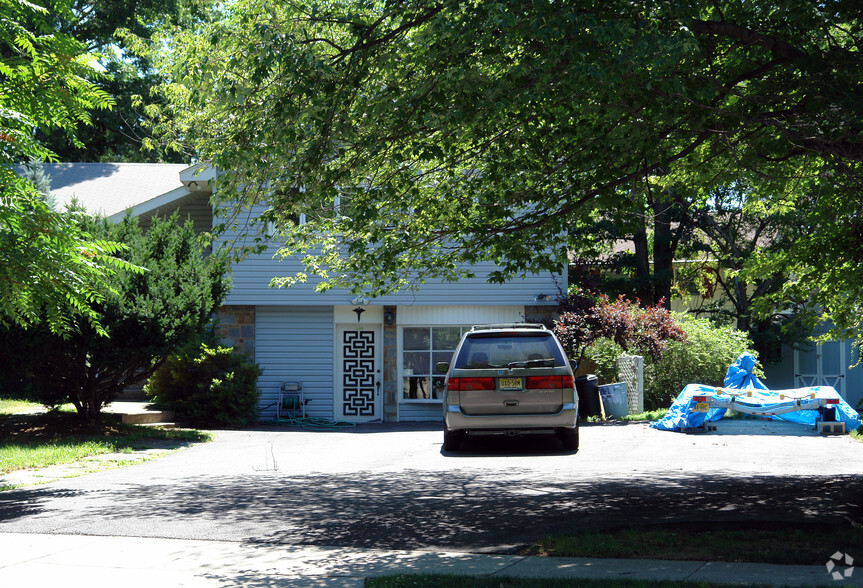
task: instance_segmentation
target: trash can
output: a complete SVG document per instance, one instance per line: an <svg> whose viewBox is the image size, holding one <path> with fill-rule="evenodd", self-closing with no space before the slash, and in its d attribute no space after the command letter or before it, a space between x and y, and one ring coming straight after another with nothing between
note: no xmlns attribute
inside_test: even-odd
<svg viewBox="0 0 863 588"><path fill-rule="evenodd" d="M629 415L629 407L627 397L626 382L618 382L599 386L599 394L604 414L606 418L621 418Z"/></svg>
<svg viewBox="0 0 863 588"><path fill-rule="evenodd" d="M591 416L600 416L601 412L598 386L598 378L595 374L590 374L585 376L580 376L575 379L576 390L579 401L579 410L578 408L579 419L585 419Z"/></svg>

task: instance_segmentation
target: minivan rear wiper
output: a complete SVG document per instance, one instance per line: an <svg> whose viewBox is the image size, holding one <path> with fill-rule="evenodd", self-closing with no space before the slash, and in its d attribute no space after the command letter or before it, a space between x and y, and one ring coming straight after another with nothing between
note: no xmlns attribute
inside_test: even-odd
<svg viewBox="0 0 863 588"><path fill-rule="evenodd" d="M527 368L536 367L553 367L553 363L549 365L549 362L554 362L554 360L549 358L545 358L543 359L535 359L523 361L519 361L511 362L507 365L508 368L523 367Z"/></svg>

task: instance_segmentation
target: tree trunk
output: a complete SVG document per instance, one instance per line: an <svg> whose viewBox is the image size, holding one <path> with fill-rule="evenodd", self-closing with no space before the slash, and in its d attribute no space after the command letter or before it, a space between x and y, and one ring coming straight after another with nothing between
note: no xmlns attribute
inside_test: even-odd
<svg viewBox="0 0 863 588"><path fill-rule="evenodd" d="M652 279L650 269L650 258L649 245L645 226L643 225L634 233L633 238L635 254L635 271L636 295L643 304L653 305L653 300Z"/></svg>
<svg viewBox="0 0 863 588"><path fill-rule="evenodd" d="M654 241L653 258L653 296L652 305L658 304L660 300L664 300L663 306L670 311L671 295L671 288L673 277L673 262L676 247L674 245L675 241L671 225L670 202L653 201L653 210Z"/></svg>

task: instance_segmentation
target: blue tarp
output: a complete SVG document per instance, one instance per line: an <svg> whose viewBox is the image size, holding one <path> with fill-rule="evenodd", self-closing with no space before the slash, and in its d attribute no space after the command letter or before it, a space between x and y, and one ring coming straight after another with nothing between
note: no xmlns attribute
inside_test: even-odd
<svg viewBox="0 0 863 588"><path fill-rule="evenodd" d="M834 388L827 386L819 386L789 390L769 390L752 372L756 359L748 353L740 356L734 364L728 368L723 386L727 389L751 391L751 396L736 396L735 403L752 407L775 408L793 405L798 398L809 399L812 393L817 398L838 400L838 404L831 404L836 410L836 421L844 422L846 431L852 431L859 427L861 423L859 415L838 393ZM650 423L650 427L662 430L676 431L700 427L706 422L719 421L725 414L725 408L712 408L706 412L691 412L695 406L694 396L720 397L721 391L714 387L700 384L688 384L677 397L664 417ZM762 418L783 420L815 427L820 413L816 410L803 410ZM727 401L731 397L726 393L724 397Z"/></svg>
<svg viewBox="0 0 863 588"><path fill-rule="evenodd" d="M744 353L727 370L723 385L727 388L742 389L752 388L753 389L767 390L767 388L752 372L756 364L756 359L750 353Z"/></svg>

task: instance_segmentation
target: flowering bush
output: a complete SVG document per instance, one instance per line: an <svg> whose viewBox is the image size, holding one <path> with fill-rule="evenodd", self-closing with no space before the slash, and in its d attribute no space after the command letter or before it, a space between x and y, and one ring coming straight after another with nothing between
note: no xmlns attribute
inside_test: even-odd
<svg viewBox="0 0 863 588"><path fill-rule="evenodd" d="M660 359L670 341L685 341L686 334L677 323L671 313L661 306L662 301L656 307L641 308L637 301L630 301L621 296L612 302L606 295L594 295L584 291L578 291L560 300L560 316L554 325L554 331L570 358L580 363L584 358L588 348L600 339L607 339L614 342L625 352L647 355L655 361Z"/></svg>

